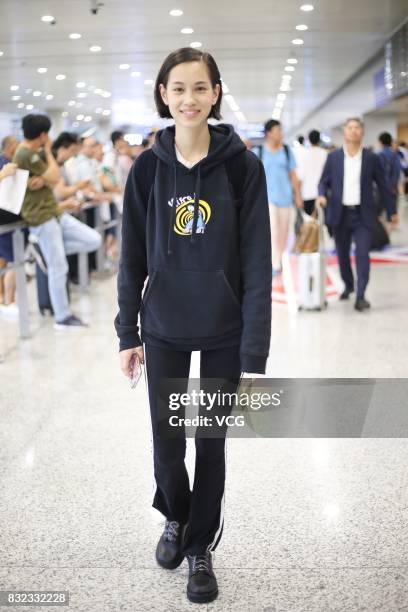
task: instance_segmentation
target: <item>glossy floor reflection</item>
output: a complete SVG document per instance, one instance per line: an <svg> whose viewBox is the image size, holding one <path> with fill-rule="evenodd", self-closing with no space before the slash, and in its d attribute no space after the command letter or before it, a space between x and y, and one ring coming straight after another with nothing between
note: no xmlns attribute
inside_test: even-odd
<svg viewBox="0 0 408 612"><path fill-rule="evenodd" d="M162 529L161 518L150 507L153 488L149 418L143 382L132 392L119 370L112 320L115 312L115 278L94 281L89 297L74 296L75 310L92 321L89 330L61 334L53 331L51 319L41 319L33 313L33 339L18 344L15 322L0 321L4 361L0 366L1 383L0 428L0 589L70 590L70 610L88 612L123 611L184 611L198 608L185 599L187 564L170 573L155 565L154 548ZM229 439L224 537L215 555L215 566L221 594L216 602L201 608L222 611L307 612L408 611L408 441L404 439ZM369 294L373 311L363 314L354 311L351 303L332 303L326 313L291 313L279 308L274 312L272 345L267 374L272 377L407 377L408 333L408 265L373 266ZM191 372L197 375L198 359L195 353ZM191 474L193 451L189 443L188 460Z"/></svg>

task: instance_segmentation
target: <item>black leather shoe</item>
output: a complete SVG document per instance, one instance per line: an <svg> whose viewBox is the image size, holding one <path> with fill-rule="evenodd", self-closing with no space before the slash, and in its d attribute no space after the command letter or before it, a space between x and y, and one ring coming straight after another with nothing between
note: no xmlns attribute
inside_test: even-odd
<svg viewBox="0 0 408 612"><path fill-rule="evenodd" d="M363 298L359 299L357 299L354 308L355 306L355 309L361 312L365 310L370 308L370 303L366 300Z"/></svg>
<svg viewBox="0 0 408 612"><path fill-rule="evenodd" d="M184 559L184 555L181 551L185 529L185 526L180 525L178 522L166 520L164 531L156 547L156 560L160 566L166 569L174 569L178 567Z"/></svg>
<svg viewBox="0 0 408 612"><path fill-rule="evenodd" d="M194 556L187 555L189 566L189 578L187 588L187 597L191 602L198 603L208 603L216 599L218 595L218 586L216 578L212 568L212 557L210 551L203 554Z"/></svg>
<svg viewBox="0 0 408 612"><path fill-rule="evenodd" d="M341 300L348 300L349 296L353 293L353 289L345 289L342 293L339 298Z"/></svg>

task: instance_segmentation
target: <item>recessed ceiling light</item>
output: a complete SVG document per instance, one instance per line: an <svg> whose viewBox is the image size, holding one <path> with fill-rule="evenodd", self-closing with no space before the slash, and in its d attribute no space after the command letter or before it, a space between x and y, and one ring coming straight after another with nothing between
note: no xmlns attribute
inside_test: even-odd
<svg viewBox="0 0 408 612"><path fill-rule="evenodd" d="M76 117L77 121L80 121L84 119L84 115L82 114L78 114Z"/></svg>
<svg viewBox="0 0 408 612"><path fill-rule="evenodd" d="M88 116L90 115L86 116L85 115L84 122L91 122L92 120L92 116Z"/></svg>
<svg viewBox="0 0 408 612"><path fill-rule="evenodd" d="M299 31L304 31L308 30L308 26L304 24L299 24L301 25L297 25L295 29Z"/></svg>
<svg viewBox="0 0 408 612"><path fill-rule="evenodd" d="M169 12L170 16L177 17L181 16L183 15L183 11L179 9L174 9Z"/></svg>
<svg viewBox="0 0 408 612"><path fill-rule="evenodd" d="M194 29L190 27L185 27L181 29L181 33L184 34L190 34L194 33Z"/></svg>
<svg viewBox="0 0 408 612"><path fill-rule="evenodd" d="M230 108L233 112L236 112L240 110L239 106L232 95L231 94L227 94L224 98L225 100L228 104Z"/></svg>
<svg viewBox="0 0 408 612"><path fill-rule="evenodd" d="M68 102L68 106L75 106L75 103L77 103L73 100L71 100Z"/></svg>
<svg viewBox="0 0 408 612"><path fill-rule="evenodd" d="M107 116L111 114L111 111L107 109L108 110L103 110L102 115Z"/></svg>
<svg viewBox="0 0 408 612"><path fill-rule="evenodd" d="M282 76L282 80L283 82L290 81L292 79L292 75L287 74L283 74Z"/></svg>
<svg viewBox="0 0 408 612"><path fill-rule="evenodd" d="M19 90L19 86L17 85L13 85L11 86L10 87L10 91L17 91Z"/></svg>
<svg viewBox="0 0 408 612"><path fill-rule="evenodd" d="M111 97L111 93L107 91L103 91L102 93L102 97L107 98Z"/></svg>
<svg viewBox="0 0 408 612"><path fill-rule="evenodd" d="M297 45L303 45L304 43L303 39L297 38L292 40L292 44Z"/></svg>
<svg viewBox="0 0 408 612"><path fill-rule="evenodd" d="M288 92L290 91L290 87L289 84L285 85L287 84L282 84L280 88L280 91L283 92Z"/></svg>
<svg viewBox="0 0 408 612"><path fill-rule="evenodd" d="M25 104L21 102L16 106L21 109L25 107Z"/></svg>
<svg viewBox="0 0 408 612"><path fill-rule="evenodd" d="M95 109L95 113L97 114L101 114L103 109L99 107Z"/></svg>
<svg viewBox="0 0 408 612"><path fill-rule="evenodd" d="M4 55L4 52L0 50L0 57Z"/></svg>
<svg viewBox="0 0 408 612"><path fill-rule="evenodd" d="M56 77L56 80L64 80L66 79L66 75L62 74L58 74Z"/></svg>
<svg viewBox="0 0 408 612"><path fill-rule="evenodd" d="M75 40L79 39L83 36L81 34L77 33L71 33L69 36L70 39Z"/></svg>
<svg viewBox="0 0 408 612"><path fill-rule="evenodd" d="M37 90L33 92L33 96L35 97L38 97L42 95L42 92Z"/></svg>
<svg viewBox="0 0 408 612"><path fill-rule="evenodd" d="M289 58L287 61L288 64L297 64L298 62L298 60L294 58Z"/></svg>
<svg viewBox="0 0 408 612"><path fill-rule="evenodd" d="M314 10L314 6L310 4L305 4L300 7L300 10L307 12L312 11Z"/></svg>
<svg viewBox="0 0 408 612"><path fill-rule="evenodd" d="M27 110L31 110L35 107L31 104L27 104L26 107Z"/></svg>
<svg viewBox="0 0 408 612"><path fill-rule="evenodd" d="M86 83L84 82L77 82L76 85L77 88L84 88L86 85Z"/></svg>
<svg viewBox="0 0 408 612"><path fill-rule="evenodd" d="M69 113L67 111L63 111L61 114L62 117L68 117Z"/></svg>
<svg viewBox="0 0 408 612"><path fill-rule="evenodd" d="M88 94L85 92L81 92L77 94L77 97L80 98L86 98Z"/></svg>
<svg viewBox="0 0 408 612"><path fill-rule="evenodd" d="M47 72L47 68L43 67L41 67L37 69L37 72L41 74L45 74Z"/></svg>
<svg viewBox="0 0 408 612"><path fill-rule="evenodd" d="M93 45L89 47L89 51L92 52L100 52L102 49L102 47L98 45Z"/></svg>
<svg viewBox="0 0 408 612"><path fill-rule="evenodd" d="M55 21L55 18L53 16L49 15L45 15L41 17L41 21L47 23L49 23Z"/></svg>
<svg viewBox="0 0 408 612"><path fill-rule="evenodd" d="M277 96L277 100L285 100L286 98L286 94L282 93L279 93Z"/></svg>
<svg viewBox="0 0 408 612"><path fill-rule="evenodd" d="M153 84L153 80L151 79L146 79L144 82L145 85L151 85Z"/></svg>
<svg viewBox="0 0 408 612"><path fill-rule="evenodd" d="M284 100L276 100L275 104L275 108L283 108L284 104Z"/></svg>
<svg viewBox="0 0 408 612"><path fill-rule="evenodd" d="M47 94L49 95L46 95L46 100L51 100L55 97L51 94Z"/></svg>
<svg viewBox="0 0 408 612"><path fill-rule="evenodd" d="M202 46L202 43L198 41L193 41L195 42L191 42L190 45L193 48L198 48Z"/></svg>
<svg viewBox="0 0 408 612"><path fill-rule="evenodd" d="M103 90L99 88L96 88L94 91L95 94L102 94Z"/></svg>
<svg viewBox="0 0 408 612"><path fill-rule="evenodd" d="M128 70L130 67L130 65L126 63L124 63L119 65L119 69L124 70Z"/></svg>
<svg viewBox="0 0 408 612"><path fill-rule="evenodd" d="M12 102L13 101L17 101L21 99L21 96L19 95L15 95L11 97Z"/></svg>
<svg viewBox="0 0 408 612"><path fill-rule="evenodd" d="M76 120L74 123L73 121L72 127L76 128L79 127L79 124Z"/></svg>
<svg viewBox="0 0 408 612"><path fill-rule="evenodd" d="M292 66L285 66L285 71L290 72L296 71L294 70L296 69Z"/></svg>
<svg viewBox="0 0 408 612"><path fill-rule="evenodd" d="M137 71L133 71L130 76L133 77L139 77L141 76L141 72Z"/></svg>

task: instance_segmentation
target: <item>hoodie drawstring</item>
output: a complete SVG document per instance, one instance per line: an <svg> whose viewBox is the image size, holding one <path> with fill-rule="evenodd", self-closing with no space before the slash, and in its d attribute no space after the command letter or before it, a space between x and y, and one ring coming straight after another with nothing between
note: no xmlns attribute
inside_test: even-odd
<svg viewBox="0 0 408 612"><path fill-rule="evenodd" d="M193 223L191 236L190 241L193 242L195 241L195 237L197 226L198 220L199 204L200 198L201 176L201 167L202 166L198 165L197 178L196 177L195 192L194 208L193 219Z"/></svg>
<svg viewBox="0 0 408 612"><path fill-rule="evenodd" d="M170 220L168 235L168 247L167 252L169 256L172 252L172 248L173 228L175 223L177 202L176 203L177 195L177 164L176 160L173 164L174 176L174 187L173 202Z"/></svg>
<svg viewBox="0 0 408 612"><path fill-rule="evenodd" d="M169 225L167 254L171 256L172 252L173 230L176 218L177 198L177 163L176 160L173 164L174 178L174 187L173 202ZM195 186L194 212L193 213L193 223L190 241L194 243L198 220L201 180L201 168L198 164L197 176Z"/></svg>

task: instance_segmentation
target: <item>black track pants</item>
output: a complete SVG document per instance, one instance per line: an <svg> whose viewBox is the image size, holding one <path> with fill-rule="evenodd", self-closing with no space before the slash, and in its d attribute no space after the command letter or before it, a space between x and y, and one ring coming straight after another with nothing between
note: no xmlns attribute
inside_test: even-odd
<svg viewBox="0 0 408 612"><path fill-rule="evenodd" d="M225 437L202 437L198 428L195 439L196 455L194 483L191 492L185 463L186 441L184 427L178 428L174 437L165 436L159 428L160 413L159 408L158 391L161 379L179 379L170 382L171 393L183 393L187 392L191 355L191 351L176 351L145 345L145 362L152 424L154 455L154 472L157 487L152 505L168 519L177 521L182 524L188 524L184 546L184 554L201 554L207 549L214 550L221 538L223 525L224 490L225 482ZM223 389L232 394L236 391L240 378L240 370L239 347L201 351L200 373L201 383L200 388L207 392L216 393L222 380ZM200 406L199 414L209 414L203 410ZM231 407L223 408L224 412L230 412Z"/></svg>

